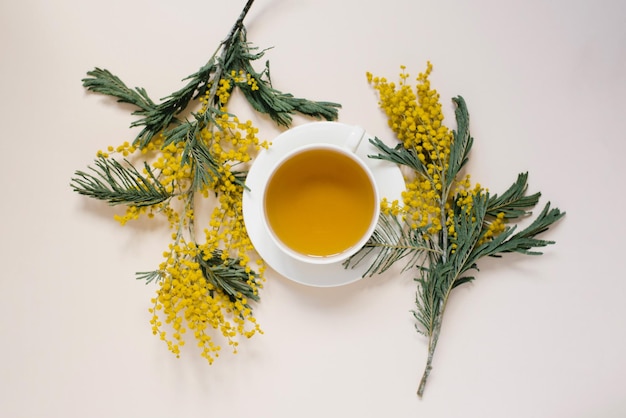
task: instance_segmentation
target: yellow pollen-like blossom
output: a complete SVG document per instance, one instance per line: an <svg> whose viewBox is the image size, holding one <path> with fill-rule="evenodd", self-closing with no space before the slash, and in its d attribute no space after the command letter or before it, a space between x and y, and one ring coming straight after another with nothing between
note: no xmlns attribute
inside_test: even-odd
<svg viewBox="0 0 626 418"><path fill-rule="evenodd" d="M268 143L257 139L258 129L249 121L242 121L228 114L225 106L229 99L234 84L243 84L253 90L259 89L256 81L249 73L232 73L219 80L215 96L221 105L219 114L199 132L197 137L209 151L217 169L211 174L210 181L197 190L198 195L215 200L208 224L201 235L203 241L185 238L183 231L193 229L196 216L195 200L188 198L195 174L188 160L184 162L185 140L165 144L163 135L156 136L142 148L126 142L116 147L110 146L104 151L98 151L98 157L108 158L115 153L131 159L135 153L150 161L149 169L171 198L163 202L149 206L128 206L124 215L115 215L115 219L122 225L146 215L151 218L160 215L164 216L170 226L172 242L163 254L163 260L159 267L159 286L150 311L152 332L166 343L172 353L179 357L186 338L194 338L205 359L211 364L219 354L221 347L215 340L222 337L236 353L238 344L237 337L249 338L262 331L253 316L247 299L243 294L229 295L208 281L203 269L208 262L226 265L234 260L247 279L247 284L256 295L264 280L265 265L254 250L243 221L242 199L244 188L242 180L236 176L238 171L242 171L260 149L268 147ZM201 107L199 116L208 111L210 90L200 99ZM218 253L219 259L211 258Z"/></svg>
<svg viewBox="0 0 626 418"><path fill-rule="evenodd" d="M475 196L487 192L478 184L472 186L468 176L460 180L447 181L446 177L449 164L450 152L454 137L452 132L444 124L444 117L438 91L432 88L429 78L433 68L429 61L425 71L417 76L414 88L409 83L410 75L405 71L406 67L401 65L398 83L390 82L385 78L366 73L367 80L379 94L379 105L387 117L389 126L407 150L411 150L424 167L424 172L412 172L405 177L406 188L402 195L402 203L383 201L381 208L383 214L402 215L413 229L422 229L428 235L433 236L444 228L452 241L452 252L456 248L455 205L470 214ZM503 216L489 222L486 234L481 238L483 243L505 230ZM451 184L447 190L445 184Z"/></svg>
<svg viewBox="0 0 626 418"><path fill-rule="evenodd" d="M412 227L417 228L428 228L429 233L435 233L442 228L441 219L442 215L440 202L442 198L444 174L447 168L452 138L452 133L442 124L443 115L438 93L430 85L429 77L433 66L429 63L426 71L417 76L415 90L408 82L410 75L405 72L406 67L402 66L398 83L390 82L385 78L377 77L367 72L367 78L379 95L379 105L387 116L389 125L405 148L414 150L416 156L427 168L426 176L415 173L406 178L407 186L403 196L403 210L407 217L413 220Z"/></svg>

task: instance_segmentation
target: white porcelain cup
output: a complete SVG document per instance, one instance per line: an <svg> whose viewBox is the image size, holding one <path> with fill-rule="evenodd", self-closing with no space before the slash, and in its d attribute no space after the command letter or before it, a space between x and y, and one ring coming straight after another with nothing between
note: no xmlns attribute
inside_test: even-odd
<svg viewBox="0 0 626 418"><path fill-rule="evenodd" d="M327 264L341 262L353 255L364 246L374 231L380 214L379 193L373 174L362 158L355 154L365 135L365 130L355 126L346 137L342 145L324 143L321 137L319 143L307 144L291 151L278 160L272 168L263 192L263 222L268 234L279 249L287 256L302 262L314 264Z"/></svg>

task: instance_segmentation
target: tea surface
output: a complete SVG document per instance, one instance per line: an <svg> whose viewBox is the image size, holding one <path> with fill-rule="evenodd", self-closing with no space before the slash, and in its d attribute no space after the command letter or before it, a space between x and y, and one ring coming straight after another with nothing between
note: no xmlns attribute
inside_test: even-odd
<svg viewBox="0 0 626 418"><path fill-rule="evenodd" d="M328 149L317 149L305 151L292 157L278 168L270 179L266 189L264 205L268 222L274 233L286 246L299 253L311 256L329 256L338 254L356 245L368 229L376 210L375 192L368 176L359 165L343 154Z"/></svg>

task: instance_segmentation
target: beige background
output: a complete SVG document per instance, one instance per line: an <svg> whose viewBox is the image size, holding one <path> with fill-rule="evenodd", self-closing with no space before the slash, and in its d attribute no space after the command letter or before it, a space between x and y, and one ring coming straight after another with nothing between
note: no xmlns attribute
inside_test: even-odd
<svg viewBox="0 0 626 418"><path fill-rule="evenodd" d="M148 308L155 288L133 280L134 272L156 267L168 242L166 230L144 222L121 228L111 219L116 210L72 193L68 183L74 171L90 165L97 150L133 138L128 109L100 96L85 94L80 81L93 66L108 68L132 86L144 86L153 97L163 97L181 86L180 80L205 62L234 22L244 1L149 0L28 0L0 5L0 82L2 226L0 329L0 416L5 417L464 417L626 417L626 364L624 252L624 99L626 95L626 3L619 1L415 1L257 0L247 19L250 40L260 47L275 47L267 53L276 87L301 97L342 102L340 121L360 125L389 142L393 140L364 72L395 78L401 63L415 76L431 60L435 67L431 82L439 89L448 114L453 110L449 98L461 94L469 105L475 142L469 167L475 179L495 192L504 190L521 171L530 171L530 188L568 213L566 219L545 236L558 242L539 258L510 257L482 262L477 281L456 291L449 305L429 385L421 402L414 394L426 359L426 341L414 331L412 317L414 286L411 275L388 274L334 289L307 288L270 273L256 314L266 334L244 342L238 355L225 354L210 368L191 349L177 360L150 331ZM261 135L269 140L280 131L261 121ZM232 105L243 116L249 111L240 100Z"/></svg>

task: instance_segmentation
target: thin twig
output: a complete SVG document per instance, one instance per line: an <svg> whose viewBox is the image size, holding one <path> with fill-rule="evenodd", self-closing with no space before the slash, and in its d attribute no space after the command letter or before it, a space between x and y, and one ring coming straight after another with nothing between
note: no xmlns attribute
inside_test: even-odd
<svg viewBox="0 0 626 418"><path fill-rule="evenodd" d="M228 51L235 37L243 27L243 21L255 0L248 0L240 15L227 36L222 43L222 52L216 63L216 70L213 84L209 92L208 103L212 103L219 86L219 81L222 77L224 69L224 62Z"/></svg>

